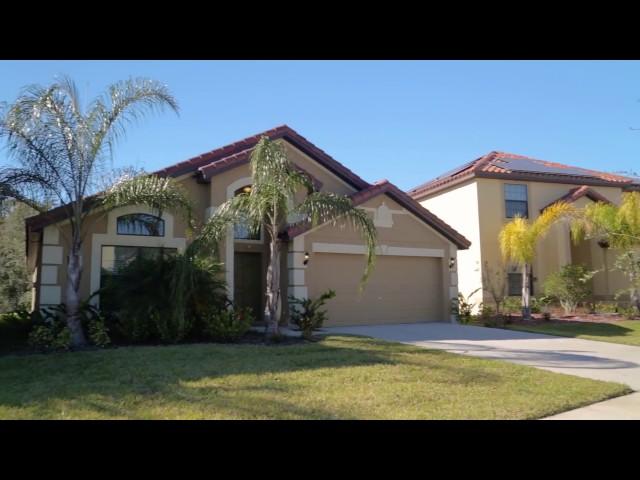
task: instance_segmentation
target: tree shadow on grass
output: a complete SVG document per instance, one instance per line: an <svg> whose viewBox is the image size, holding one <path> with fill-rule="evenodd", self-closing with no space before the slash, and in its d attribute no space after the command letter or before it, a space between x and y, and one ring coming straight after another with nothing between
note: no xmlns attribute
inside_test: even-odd
<svg viewBox="0 0 640 480"><path fill-rule="evenodd" d="M637 330L623 325L611 323L568 321L542 323L533 325L518 324L511 326L512 331L541 334L572 338L583 338L587 340L594 340L609 341L615 343L626 344L632 346L640 346L640 329Z"/></svg>
<svg viewBox="0 0 640 480"><path fill-rule="evenodd" d="M576 321L564 321L560 322L551 322L540 325L540 332L554 330L562 333L567 336L587 335L591 335L617 337L621 337L634 334L636 331L630 328L620 325L612 323L582 322ZM519 328L528 328L524 325L519 325Z"/></svg>
<svg viewBox="0 0 640 480"><path fill-rule="evenodd" d="M304 404L294 403L292 398L325 375L333 376L337 369L368 366L422 368L432 382L463 385L498 384L505 378L478 365L456 366L453 362L441 361L448 353L356 337L344 336L309 344L280 347L202 344L165 347L138 347L116 348L102 351L0 358L0 407L33 409L44 417L60 416L56 408L61 404L69 412L77 411L79 417L161 418L343 418L342 412L325 408L312 400ZM329 381L329 388L349 390L350 384ZM287 375L292 372L306 374L304 378Z"/></svg>

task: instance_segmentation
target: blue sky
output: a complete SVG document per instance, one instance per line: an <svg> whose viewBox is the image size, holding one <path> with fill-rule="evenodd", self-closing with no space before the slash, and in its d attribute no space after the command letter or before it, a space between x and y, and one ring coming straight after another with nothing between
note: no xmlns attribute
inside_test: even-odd
<svg viewBox="0 0 640 480"><path fill-rule="evenodd" d="M181 104L180 117L169 113L147 119L143 124L131 128L115 152L116 166L132 165L152 171L285 123L370 182L386 177L405 190L492 150L502 150L605 171L640 170L640 132L630 128L640 128L640 61L213 61L0 61L0 101L13 101L24 84L51 82L57 74L67 74L76 81L85 100L92 98L112 82L132 76L152 77L167 84Z"/></svg>

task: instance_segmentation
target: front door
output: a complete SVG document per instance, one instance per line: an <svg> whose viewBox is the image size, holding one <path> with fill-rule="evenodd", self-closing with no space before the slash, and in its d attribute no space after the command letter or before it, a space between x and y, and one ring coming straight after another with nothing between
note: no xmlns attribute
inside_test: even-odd
<svg viewBox="0 0 640 480"><path fill-rule="evenodd" d="M263 291L262 259L260 253L235 252L234 257L234 302L236 306L243 307L250 307L253 311L256 321L261 321L263 317L262 304Z"/></svg>

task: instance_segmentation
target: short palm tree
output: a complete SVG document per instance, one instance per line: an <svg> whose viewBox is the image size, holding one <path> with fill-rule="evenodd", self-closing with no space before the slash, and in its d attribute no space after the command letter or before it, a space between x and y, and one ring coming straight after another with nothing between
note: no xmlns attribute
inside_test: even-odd
<svg viewBox="0 0 640 480"><path fill-rule="evenodd" d="M503 226L499 234L499 244L504 260L514 262L522 269L522 315L525 320L531 320L530 295L530 279L531 265L535 258L537 244L557 221L574 213L574 208L566 202L558 202L546 208L533 222L518 216Z"/></svg>
<svg viewBox="0 0 640 480"><path fill-rule="evenodd" d="M590 238L605 238L610 245L615 248L626 249L631 247L640 246L640 191L624 192L619 206L611 203L599 202L591 203L586 206L581 214L577 216L572 223L572 233L575 239Z"/></svg>
<svg viewBox="0 0 640 480"><path fill-rule="evenodd" d="M349 197L332 193L317 191L310 177L291 163L282 145L270 140L266 137L262 137L252 152L250 161L253 183L250 191L239 195L229 200L220 206L204 227L199 239L204 244L218 243L224 237L230 225L236 222L243 222L256 233L263 226L269 241L268 264L266 279L266 303L264 313L266 327L268 335L277 335L279 331L279 324L281 312L280 263L282 244L279 234L287 224L287 219L294 216L312 226L330 222L347 221L361 234L367 249L366 264L361 283L361 288L369 275L375 262L376 230L371 217L362 209L355 207ZM296 203L296 193L303 190L307 193L303 201Z"/></svg>
<svg viewBox="0 0 640 480"><path fill-rule="evenodd" d="M3 105L0 114L0 137L6 140L9 154L15 163L0 168L0 196L12 197L40 211L47 210L44 206L53 203L62 207L70 224L70 236L61 229L62 237L68 246L67 269L67 282L64 298L73 347L83 346L86 342L78 314L81 301L79 291L83 267L82 246L88 227L89 215L101 210L105 212L124 205L143 204L158 210L169 209L190 212L190 204L182 190L170 179L148 176L124 179L101 193L105 178L112 174L110 163L115 143L123 136L128 125L148 113L169 109L177 113L178 104L166 87L152 80L132 79L111 85L105 94L94 100L86 109L82 107L76 86L70 79L65 78L46 87L36 85L27 87L12 105Z"/></svg>
<svg viewBox="0 0 640 480"><path fill-rule="evenodd" d="M576 242L582 239L592 239L605 240L606 244L616 249L619 253L616 263L616 268L624 273L630 284L629 288L617 293L619 294L628 293L632 303L640 314L640 191L624 192L619 205L601 202L592 203L586 206L579 216L578 214L572 223L572 234Z"/></svg>

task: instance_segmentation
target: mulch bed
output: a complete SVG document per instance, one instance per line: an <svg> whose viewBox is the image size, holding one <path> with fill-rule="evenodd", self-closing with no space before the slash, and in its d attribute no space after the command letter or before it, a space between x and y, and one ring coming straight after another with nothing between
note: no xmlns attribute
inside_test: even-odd
<svg viewBox="0 0 640 480"><path fill-rule="evenodd" d="M551 317L548 321L542 314L532 314L532 321L523 321L521 315L511 315L511 324L524 324L528 325L542 323L557 323L559 324L567 322L604 323L615 323L626 319L624 316L618 313L589 313L586 311L578 311L573 315L564 315L563 310L559 309L558 310L552 309L551 313Z"/></svg>

